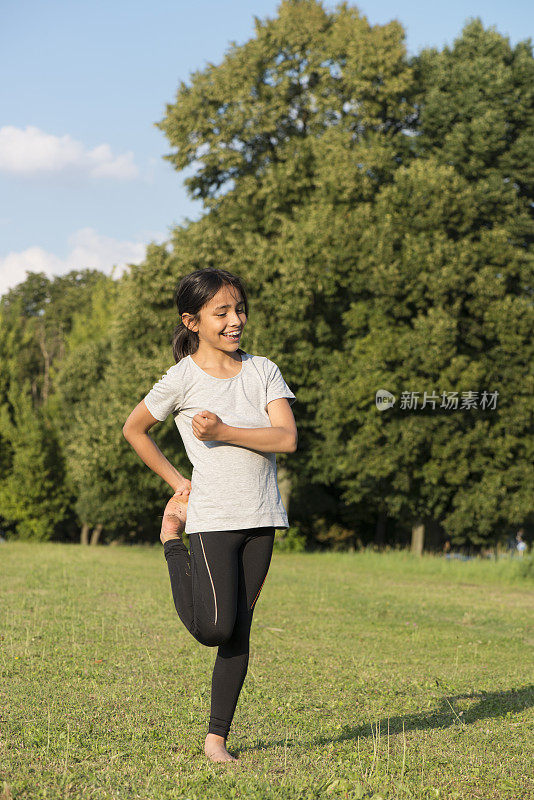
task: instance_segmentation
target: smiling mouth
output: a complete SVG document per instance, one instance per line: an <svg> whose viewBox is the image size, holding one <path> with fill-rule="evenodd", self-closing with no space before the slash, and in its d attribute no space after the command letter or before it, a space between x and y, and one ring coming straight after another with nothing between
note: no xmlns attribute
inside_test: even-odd
<svg viewBox="0 0 534 800"><path fill-rule="evenodd" d="M237 334L221 334L221 335L230 340L237 341L240 337L241 331L239 331L235 333Z"/></svg>

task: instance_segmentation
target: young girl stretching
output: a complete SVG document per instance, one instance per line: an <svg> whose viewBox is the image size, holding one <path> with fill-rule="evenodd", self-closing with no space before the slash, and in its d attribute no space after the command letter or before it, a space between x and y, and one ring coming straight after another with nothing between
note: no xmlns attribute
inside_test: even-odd
<svg viewBox="0 0 534 800"><path fill-rule="evenodd" d="M181 321L173 335L173 355L177 363L170 368L131 413L123 429L124 435L143 461L172 487L174 493L165 510L161 533L175 607L181 620L196 640L207 646L219 646L212 676L211 713L204 749L206 756L213 761L238 761L226 750L226 741L248 666L250 632L254 608L266 578L271 560L275 529L289 526L277 483L276 452L294 452L297 447L297 430L290 405L297 399L284 380L278 366L266 357L244 353L238 346L248 315L248 303L242 280L223 269L198 269L180 280L175 299ZM146 432L156 423L172 413L194 471L190 482L171 465ZM182 540L184 523L190 546L190 553Z"/></svg>

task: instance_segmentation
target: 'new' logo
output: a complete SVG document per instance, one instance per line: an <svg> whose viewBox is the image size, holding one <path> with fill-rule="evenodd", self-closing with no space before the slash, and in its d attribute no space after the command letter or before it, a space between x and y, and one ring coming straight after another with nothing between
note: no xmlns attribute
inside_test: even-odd
<svg viewBox="0 0 534 800"><path fill-rule="evenodd" d="M387 390L381 389L376 392L375 398L375 402L377 409L381 411L386 410L394 405L395 401L395 396Z"/></svg>

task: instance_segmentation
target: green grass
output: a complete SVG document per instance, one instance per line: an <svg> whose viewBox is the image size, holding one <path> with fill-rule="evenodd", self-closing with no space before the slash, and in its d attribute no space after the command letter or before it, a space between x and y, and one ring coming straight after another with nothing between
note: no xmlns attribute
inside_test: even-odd
<svg viewBox="0 0 534 800"><path fill-rule="evenodd" d="M185 630L174 609L162 547L83 547L77 545L9 543L0 546L0 632L2 679L0 687L0 800L54 798L171 800L175 798L242 798L249 800L308 798L464 798L468 800L527 800L534 797L532 762L533 737L534 595L531 560L460 561L393 551L386 553L274 553L270 570L254 613L249 667L228 740L229 751L240 758L239 764L212 764L202 752L209 718L212 667L217 649L202 646Z"/></svg>

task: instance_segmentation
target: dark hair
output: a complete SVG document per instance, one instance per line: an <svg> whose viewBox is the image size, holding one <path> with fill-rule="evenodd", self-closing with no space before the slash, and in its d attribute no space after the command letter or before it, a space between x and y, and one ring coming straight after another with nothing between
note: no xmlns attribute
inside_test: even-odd
<svg viewBox="0 0 534 800"><path fill-rule="evenodd" d="M172 338L172 345L173 353L176 363L188 355L196 352L199 345L198 333L190 330L181 320L182 314L187 313L192 315L197 323L200 319L200 310L225 285L233 286L240 292L245 306L245 313L248 318L248 300L242 280L226 270L215 268L204 268L196 270L182 278L174 293L174 302L177 307L180 320L174 331ZM238 347L237 351L244 356L244 351Z"/></svg>

